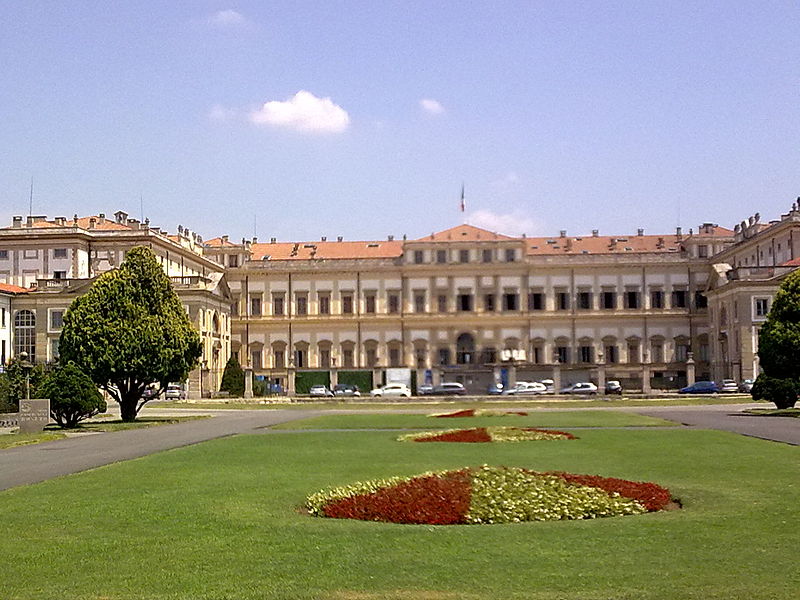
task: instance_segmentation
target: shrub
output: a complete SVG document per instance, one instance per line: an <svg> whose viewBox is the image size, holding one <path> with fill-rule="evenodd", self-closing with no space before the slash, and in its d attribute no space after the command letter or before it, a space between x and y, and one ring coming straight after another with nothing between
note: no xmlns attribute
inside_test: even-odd
<svg viewBox="0 0 800 600"><path fill-rule="evenodd" d="M800 382L794 379L771 377L763 373L758 376L751 391L752 397L756 400L766 400L774 403L778 409L787 409L795 406L800 390Z"/></svg>
<svg viewBox="0 0 800 600"><path fill-rule="evenodd" d="M239 397L243 396L245 384L244 379L244 373L238 361L237 357L234 353L228 361L224 370L220 387L220 391L227 391L231 397Z"/></svg>
<svg viewBox="0 0 800 600"><path fill-rule="evenodd" d="M106 411L107 405L95 385L87 375L71 362L64 366L55 369L49 373L40 389L42 395L50 400L50 412L53 419L63 428L74 428L81 421Z"/></svg>

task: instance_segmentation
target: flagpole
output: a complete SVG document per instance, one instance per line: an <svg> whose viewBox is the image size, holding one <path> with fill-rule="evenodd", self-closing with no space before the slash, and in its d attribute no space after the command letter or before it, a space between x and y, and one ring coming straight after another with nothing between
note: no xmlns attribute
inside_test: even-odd
<svg viewBox="0 0 800 600"><path fill-rule="evenodd" d="M462 187L460 201L460 210L462 214L463 222L465 225L466 223L465 208L465 187L463 181L462 183Z"/></svg>

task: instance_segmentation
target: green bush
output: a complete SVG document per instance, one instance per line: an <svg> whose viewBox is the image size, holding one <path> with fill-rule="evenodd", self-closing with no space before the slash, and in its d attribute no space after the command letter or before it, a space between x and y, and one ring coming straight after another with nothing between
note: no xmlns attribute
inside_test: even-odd
<svg viewBox="0 0 800 600"><path fill-rule="evenodd" d="M787 379L772 377L762 373L756 380L751 391L752 397L756 400L766 400L774 403L778 409L785 409L794 407L800 392L800 382L793 379Z"/></svg>
<svg viewBox="0 0 800 600"><path fill-rule="evenodd" d="M362 393L368 393L373 388L372 381L372 371L364 370L351 370L349 371L340 371L338 375L338 383L356 385Z"/></svg>
<svg viewBox="0 0 800 600"><path fill-rule="evenodd" d="M81 421L106 411L107 405L96 386L87 375L71 362L66 365L55 369L48 374L40 388L41 395L50 399L50 413L53 419L63 428L74 428Z"/></svg>
<svg viewBox="0 0 800 600"><path fill-rule="evenodd" d="M0 414L5 413L12 413L17 412L18 408L14 402L10 399L10 384L8 376L4 373L0 373Z"/></svg>
<svg viewBox="0 0 800 600"><path fill-rule="evenodd" d="M20 400L26 398L26 375L21 363L21 359L16 355L7 365L4 375L5 382L4 386L6 390L0 390L0 406L5 406L10 410L4 410L0 407L0 412L17 412ZM30 398L41 398L39 389L45 376L44 368L41 364L37 364L32 367L29 374Z"/></svg>
<svg viewBox="0 0 800 600"><path fill-rule="evenodd" d="M243 397L245 384L244 379L244 373L238 361L237 357L234 353L227 363L224 370L220 387L220 391L227 391L231 397Z"/></svg>
<svg viewBox="0 0 800 600"><path fill-rule="evenodd" d="M330 384L330 375L328 371L305 371L296 373L295 384L296 394L308 394L312 385L324 385L329 388Z"/></svg>

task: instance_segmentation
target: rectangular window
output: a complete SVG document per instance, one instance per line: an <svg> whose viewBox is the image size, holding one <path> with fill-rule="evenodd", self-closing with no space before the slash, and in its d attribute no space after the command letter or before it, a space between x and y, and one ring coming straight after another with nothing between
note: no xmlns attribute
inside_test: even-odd
<svg viewBox="0 0 800 600"><path fill-rule="evenodd" d="M365 354L366 362L368 367L375 367L378 361L377 358L377 353L376 349L372 348L367 348Z"/></svg>
<svg viewBox="0 0 800 600"><path fill-rule="evenodd" d="M318 306L319 314L327 315L330 314L330 295L326 293L324 294L319 294L318 299Z"/></svg>
<svg viewBox="0 0 800 600"><path fill-rule="evenodd" d="M544 310L544 294L540 292L531 292L528 297L528 310Z"/></svg>
<svg viewBox="0 0 800 600"><path fill-rule="evenodd" d="M331 355L330 350L326 349L321 349L319 352L319 368L329 368L331 364Z"/></svg>
<svg viewBox="0 0 800 600"><path fill-rule="evenodd" d="M427 358L425 349L421 348L417 348L415 351L415 360L417 368L426 368L426 360Z"/></svg>
<svg viewBox="0 0 800 600"><path fill-rule="evenodd" d="M26 259L34 259L38 258L38 250L34 249L25 249L23 253L23 257Z"/></svg>
<svg viewBox="0 0 800 600"><path fill-rule="evenodd" d="M251 365L254 370L261 370L262 366L262 354L261 350L252 350L251 353Z"/></svg>
<svg viewBox="0 0 800 600"><path fill-rule="evenodd" d="M305 368L307 365L307 355L305 350L299 349L294 350L294 357L295 367L300 368Z"/></svg>
<svg viewBox="0 0 800 600"><path fill-rule="evenodd" d="M8 250L4 249L2 250L0 250L0 260L8 260L9 257Z"/></svg>
<svg viewBox="0 0 800 600"><path fill-rule="evenodd" d="M342 314L353 314L353 296L350 294L345 294L341 296L342 304Z"/></svg>
<svg viewBox="0 0 800 600"><path fill-rule="evenodd" d="M709 247L706 245L699 245L698 248L698 257L703 258L707 258L709 255Z"/></svg>
<svg viewBox="0 0 800 600"><path fill-rule="evenodd" d="M463 312L466 311L472 311L473 309L472 302L473 298L471 294L459 294L457 298L458 300L458 310Z"/></svg>
<svg viewBox="0 0 800 600"><path fill-rule="evenodd" d="M569 348L566 346L557 346L555 352L559 363L564 364L569 363Z"/></svg>
<svg viewBox="0 0 800 600"><path fill-rule="evenodd" d="M634 290L626 290L624 297L625 308L632 309L636 309L640 308L640 296L638 291Z"/></svg>
<svg viewBox="0 0 800 600"><path fill-rule="evenodd" d="M519 297L517 293L504 293L503 296L503 311L515 311L519 310Z"/></svg>
<svg viewBox="0 0 800 600"><path fill-rule="evenodd" d="M273 354L275 368L285 368L285 354L283 350L275 350Z"/></svg>
<svg viewBox="0 0 800 600"><path fill-rule="evenodd" d="M436 262L440 264L443 264L447 262L447 254L446 250L437 250L436 253Z"/></svg>
<svg viewBox="0 0 800 600"><path fill-rule="evenodd" d="M400 312L400 295L396 293L393 293L388 296L388 312L391 314L396 314Z"/></svg>
<svg viewBox="0 0 800 600"><path fill-rule="evenodd" d="M447 296L442 294L437 297L437 304L438 312L443 313L448 312Z"/></svg>
<svg viewBox="0 0 800 600"><path fill-rule="evenodd" d="M628 362L634 364L638 364L640 361L640 348L638 342L629 342L627 347L628 355Z"/></svg>
<svg viewBox="0 0 800 600"><path fill-rule="evenodd" d="M50 310L50 330L60 330L63 326L63 322L64 310Z"/></svg>
<svg viewBox="0 0 800 600"><path fill-rule="evenodd" d="M60 355L59 352L59 346L60 338L54 338L50 340L50 357L52 361L58 361Z"/></svg>
<svg viewBox="0 0 800 600"><path fill-rule="evenodd" d="M494 294L484 294L484 310L488 312L492 312L496 310L495 303L495 298Z"/></svg>
<svg viewBox="0 0 800 600"><path fill-rule="evenodd" d="M592 308L592 293L587 291L580 291L577 296L577 308L583 310L588 310Z"/></svg>
<svg viewBox="0 0 800 600"><path fill-rule="evenodd" d="M675 348L675 360L678 362L686 362L688 358L689 345L685 344L677 344Z"/></svg>
<svg viewBox="0 0 800 600"><path fill-rule="evenodd" d="M616 345L608 345L604 347L605 357L606 362L610 364L614 364L618 363L619 359L618 353L618 349Z"/></svg>
<svg viewBox="0 0 800 600"><path fill-rule="evenodd" d="M53 258L56 259L62 259L67 258L67 249L65 248L55 248L57 249L53 249Z"/></svg>
<svg viewBox="0 0 800 600"><path fill-rule="evenodd" d="M376 296L373 294L367 294L365 297L365 313L376 313Z"/></svg>
<svg viewBox="0 0 800 600"><path fill-rule="evenodd" d="M250 316L261 316L262 312L262 304L260 295L256 296L251 295L250 300Z"/></svg>
<svg viewBox="0 0 800 600"><path fill-rule="evenodd" d="M273 309L273 315L279 316L285 314L284 298L284 294L274 294L272 299Z"/></svg>
<svg viewBox="0 0 800 600"><path fill-rule="evenodd" d="M238 267L238 255L229 255L228 260L228 266L233 268Z"/></svg>
<svg viewBox="0 0 800 600"><path fill-rule="evenodd" d="M659 342L654 342L651 347L652 363L660 363L664 362L664 349L663 345Z"/></svg>
<svg viewBox="0 0 800 600"><path fill-rule="evenodd" d="M706 296L700 291L696 291L694 296L695 306L698 309L703 309L707 308L708 304Z"/></svg>
<svg viewBox="0 0 800 600"><path fill-rule="evenodd" d="M414 310L418 313L422 313L426 312L426 297L424 292L416 292L414 296Z"/></svg>
<svg viewBox="0 0 800 600"><path fill-rule="evenodd" d="M516 259L516 250L511 248L505 250L505 261L508 262L514 262Z"/></svg>
<svg viewBox="0 0 800 600"><path fill-rule="evenodd" d="M388 352L389 356L389 367L400 367L400 350L397 348L390 348Z"/></svg>
<svg viewBox="0 0 800 600"><path fill-rule="evenodd" d="M585 363L593 363L593 346L584 345L579 347L580 362Z"/></svg>
<svg viewBox="0 0 800 600"><path fill-rule="evenodd" d="M296 315L308 315L308 296L305 294L299 294L295 296Z"/></svg>
<svg viewBox="0 0 800 600"><path fill-rule="evenodd" d="M459 250L459 262L464 263L470 262L469 261L469 250L464 249L460 249L462 250Z"/></svg>
<svg viewBox="0 0 800 600"><path fill-rule="evenodd" d="M354 353L353 349L342 349L342 354L343 366L347 368L354 368Z"/></svg>
<svg viewBox="0 0 800 600"><path fill-rule="evenodd" d="M709 361L709 344L700 344L699 349L699 355L700 361L705 362Z"/></svg>
<svg viewBox="0 0 800 600"><path fill-rule="evenodd" d="M601 294L601 309L612 309L612 310L616 308L616 292L608 290L604 290Z"/></svg>
<svg viewBox="0 0 800 600"><path fill-rule="evenodd" d="M672 308L687 308L687 290L673 290L672 295Z"/></svg>
<svg viewBox="0 0 800 600"><path fill-rule="evenodd" d="M439 365L450 365L450 350L447 348L439 348Z"/></svg>
<svg viewBox="0 0 800 600"><path fill-rule="evenodd" d="M769 298L756 298L754 301L754 317L766 317L769 312Z"/></svg>
<svg viewBox="0 0 800 600"><path fill-rule="evenodd" d="M556 306L557 310L569 310L570 306L569 295L566 291L557 291L556 294Z"/></svg>
<svg viewBox="0 0 800 600"><path fill-rule="evenodd" d="M413 254L413 262L416 264L422 264L424 261L424 252L421 250L415 250Z"/></svg>
<svg viewBox="0 0 800 600"><path fill-rule="evenodd" d="M57 280L61 280L66 279L66 271L61 270L63 271L54 271L53 277Z"/></svg>
<svg viewBox="0 0 800 600"><path fill-rule="evenodd" d="M532 362L535 364L542 364L543 360L544 353L543 351L543 347L539 346L534 346L532 350Z"/></svg>
<svg viewBox="0 0 800 600"><path fill-rule="evenodd" d="M651 303L651 308L656 309L664 309L664 292L661 290L651 290L651 297L650 295Z"/></svg>
<svg viewBox="0 0 800 600"><path fill-rule="evenodd" d="M491 249L483 249L482 254L482 262L485 263L489 263L493 261L493 253Z"/></svg>

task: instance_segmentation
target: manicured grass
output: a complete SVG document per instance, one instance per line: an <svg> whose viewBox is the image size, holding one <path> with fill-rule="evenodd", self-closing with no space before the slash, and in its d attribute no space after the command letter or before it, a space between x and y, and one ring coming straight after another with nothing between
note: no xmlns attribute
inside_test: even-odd
<svg viewBox="0 0 800 600"><path fill-rule="evenodd" d="M79 424L78 428L67 431L78 432L109 432L163 425L167 425L204 418L209 418L209 415L194 415L190 416L168 417L138 417L135 422L130 423L122 422L121 419L113 419L90 421L85 421ZM56 428L53 430L63 431Z"/></svg>
<svg viewBox="0 0 800 600"><path fill-rule="evenodd" d="M0 450L10 448L60 439L66 437L63 433L44 431L46 432L25 434L15 433L0 435Z"/></svg>
<svg viewBox="0 0 800 600"><path fill-rule="evenodd" d="M503 426L528 427L617 427L640 426L676 426L674 422L627 412L613 411L573 411L545 412L532 409L527 416L517 415L438 418L417 414L375 414L329 415L294 421L275 426L275 429L444 429ZM430 414L442 414L432 410Z"/></svg>
<svg viewBox="0 0 800 600"><path fill-rule="evenodd" d="M750 415L772 417L781 417L800 418L800 409L796 408L784 409L762 409L749 409L744 412Z"/></svg>
<svg viewBox="0 0 800 600"><path fill-rule="evenodd" d="M577 441L522 444L401 444L392 432L288 432L221 439L22 488L0 492L0 510L6 535L0 536L0 589L4 600L109 600L402 599L665 599L796 598L798 586L796 519L800 455L795 447L720 432L653 428L645 430L581 430ZM314 518L298 510L309 493L358 480L485 464L595 474L656 482L669 488L683 502L684 510L636 516L583 521L474 526L414 526Z"/></svg>

